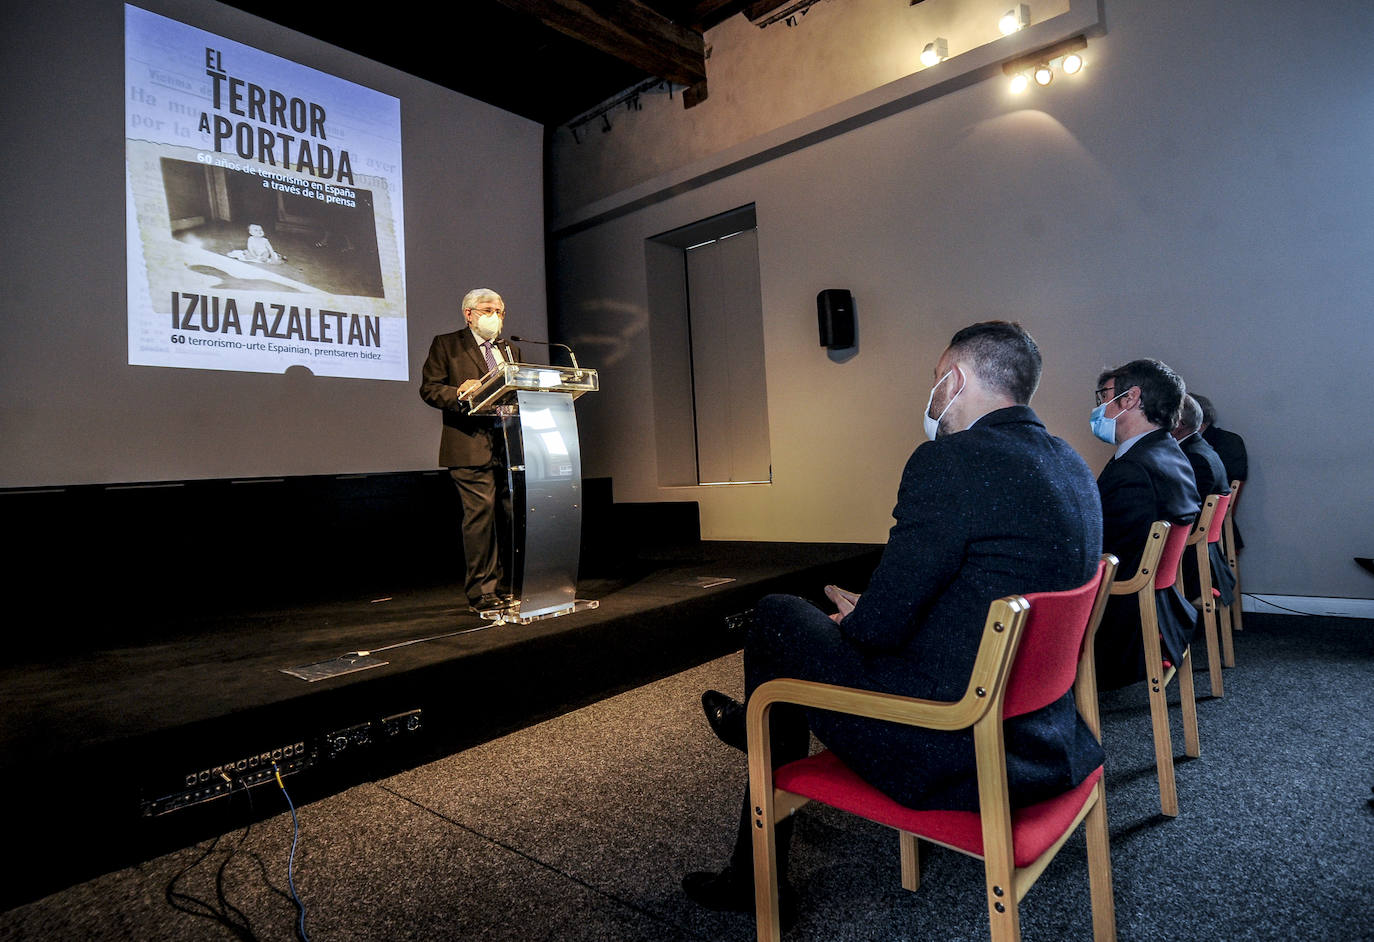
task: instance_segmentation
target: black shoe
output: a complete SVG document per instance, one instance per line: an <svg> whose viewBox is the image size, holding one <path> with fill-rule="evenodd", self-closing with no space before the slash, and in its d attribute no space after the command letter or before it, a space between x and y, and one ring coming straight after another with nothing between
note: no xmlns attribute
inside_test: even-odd
<svg viewBox="0 0 1374 942"><path fill-rule="evenodd" d="M724 694L714 690L707 690L701 697L702 706L711 729L722 742L741 751L747 751L747 739L745 725L745 708L743 704Z"/></svg>
<svg viewBox="0 0 1374 942"><path fill-rule="evenodd" d="M738 912L752 915L756 913L751 873L740 877L731 866L719 873L702 871L688 873L682 880L683 889L688 898L705 908L715 911ZM788 884L784 882L779 886L779 908L780 930L785 931L795 924L797 916L796 894Z"/></svg>
<svg viewBox="0 0 1374 942"><path fill-rule="evenodd" d="M501 598L498 595L494 594L485 594L475 601L471 603L470 608L472 612L479 613L501 609L503 605Z"/></svg>

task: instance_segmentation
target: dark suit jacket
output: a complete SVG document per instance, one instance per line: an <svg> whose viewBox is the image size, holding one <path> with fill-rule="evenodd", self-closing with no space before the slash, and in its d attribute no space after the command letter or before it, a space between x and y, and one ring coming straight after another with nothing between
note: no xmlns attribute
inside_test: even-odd
<svg viewBox="0 0 1374 942"><path fill-rule="evenodd" d="M1228 481L1238 480L1245 481L1248 475L1248 457L1243 439L1240 435L1220 428L1213 424L1202 433L1202 437L1216 450L1225 468ZM1232 523L1236 539L1236 550L1243 548L1244 542L1237 519L1233 517Z"/></svg>
<svg viewBox="0 0 1374 942"><path fill-rule="evenodd" d="M1220 457L1225 468L1228 481L1233 480L1246 480L1248 473L1248 459L1244 442L1240 435L1220 428L1211 424L1201 435L1210 444Z"/></svg>
<svg viewBox="0 0 1374 942"><path fill-rule="evenodd" d="M902 474L890 537L869 585L853 612L838 625L842 636L866 655L866 670L851 685L929 699L957 700L966 688L990 603L1006 595L1077 588L1093 576L1100 554L1101 515L1091 472L1074 449L1048 432L1029 407L1017 406L986 414L967 430L918 446ZM898 801L913 807L975 808L977 804L971 733L937 733L859 720L846 727L838 742L822 739L863 778ZM1101 749L1078 717L1071 692L1049 707L1007 722L1008 774L1014 802L1035 802L1079 782L1102 761Z"/></svg>
<svg viewBox="0 0 1374 942"><path fill-rule="evenodd" d="M481 348L474 339L470 328L465 327L460 330L435 337L421 371L420 397L428 404L442 411L443 423L438 464L447 467L483 467L492 460L492 434L498 426L498 418L491 416L473 416L468 413L466 404L458 400L458 388L465 380L481 378L487 371ZM519 362L519 350L502 339L496 342L508 362Z"/></svg>
<svg viewBox="0 0 1374 942"><path fill-rule="evenodd" d="M1211 494L1230 494L1230 478L1218 453L1201 435L1193 434L1180 442L1180 446L1192 469L1196 486L1199 496L1203 498Z"/></svg>
<svg viewBox="0 0 1374 942"><path fill-rule="evenodd" d="M1192 468L1199 495L1204 499L1211 494L1227 494L1231 492L1228 476L1221 460L1214 449L1200 435L1194 434L1184 439L1180 445ZM1234 602L1235 577L1219 548L1219 544L1213 543L1208 545L1212 584L1220 592L1222 603L1229 606ZM1200 582L1196 568L1190 556L1184 559L1184 593L1188 599L1197 599L1200 592Z"/></svg>
<svg viewBox="0 0 1374 942"><path fill-rule="evenodd" d="M1103 517L1103 549L1119 557L1118 578L1130 578L1138 570L1150 527L1157 519L1187 526L1197 517L1201 503L1191 467L1180 446L1165 429L1158 429L1143 436L1120 458L1111 460L1098 477ZM1133 595L1111 597L1098 632L1096 651L1099 685L1104 689L1122 686L1144 678L1143 650L1137 598ZM1165 656L1177 665L1197 626L1197 612L1184 600L1176 587L1157 593L1156 599Z"/></svg>

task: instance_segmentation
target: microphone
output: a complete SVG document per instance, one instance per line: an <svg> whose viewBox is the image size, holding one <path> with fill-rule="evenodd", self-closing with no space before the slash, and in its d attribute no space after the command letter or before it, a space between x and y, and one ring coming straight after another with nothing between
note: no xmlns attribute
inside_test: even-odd
<svg viewBox="0 0 1374 942"><path fill-rule="evenodd" d="M510 341L520 343L530 342L551 347L555 347L563 349L568 352L575 374L576 379L581 380L583 375L572 348L565 344L516 336L511 336Z"/></svg>

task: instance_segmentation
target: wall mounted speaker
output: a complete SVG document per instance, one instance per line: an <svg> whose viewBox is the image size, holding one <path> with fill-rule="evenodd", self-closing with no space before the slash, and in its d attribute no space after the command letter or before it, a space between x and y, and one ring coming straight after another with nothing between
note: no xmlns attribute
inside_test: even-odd
<svg viewBox="0 0 1374 942"><path fill-rule="evenodd" d="M817 309L820 345L832 349L844 349L853 347L855 343L855 325L853 299L850 291L843 289L824 289L817 294Z"/></svg>

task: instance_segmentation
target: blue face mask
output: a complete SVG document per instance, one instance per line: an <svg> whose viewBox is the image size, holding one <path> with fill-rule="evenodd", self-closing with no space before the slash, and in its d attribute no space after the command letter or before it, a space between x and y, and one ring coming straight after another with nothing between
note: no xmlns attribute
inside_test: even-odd
<svg viewBox="0 0 1374 942"><path fill-rule="evenodd" d="M1090 414L1089 424L1093 435L1100 440L1108 444L1116 444L1115 435L1116 417L1109 418L1105 417L1105 409L1108 404L1128 394L1129 390L1095 407Z"/></svg>

